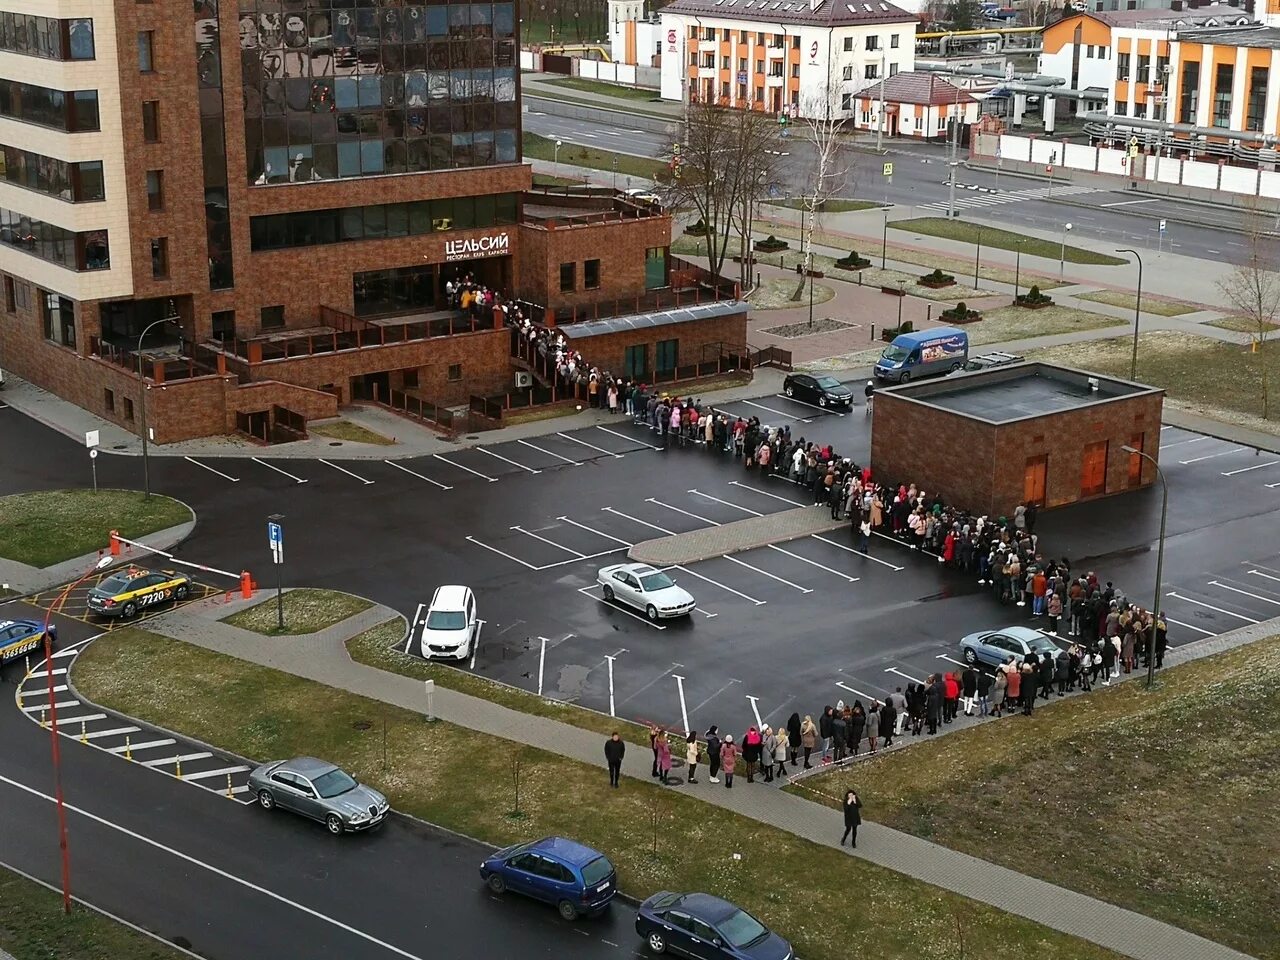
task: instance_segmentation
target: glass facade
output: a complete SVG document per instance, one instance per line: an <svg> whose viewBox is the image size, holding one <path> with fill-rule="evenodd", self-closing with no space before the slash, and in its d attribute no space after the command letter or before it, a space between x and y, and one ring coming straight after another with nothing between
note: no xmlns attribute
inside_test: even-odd
<svg viewBox="0 0 1280 960"><path fill-rule="evenodd" d="M71 19L67 20L3 11L0 15L0 50L25 55L57 60L91 60L95 58L93 24L91 19Z"/></svg>
<svg viewBox="0 0 1280 960"><path fill-rule="evenodd" d="M484 227L517 223L518 197L514 194L498 194L489 196L453 198L265 215L251 218L251 250L259 251L372 239L381 239L421 235L443 231Z"/></svg>
<svg viewBox="0 0 1280 960"><path fill-rule="evenodd" d="M0 208L0 243L74 271L105 269L110 267L108 235L104 229L77 233L18 212Z"/></svg>
<svg viewBox="0 0 1280 960"><path fill-rule="evenodd" d="M11 80L0 79L0 116L28 123L70 132L99 130L99 111L97 90L91 90L66 92Z"/></svg>
<svg viewBox="0 0 1280 960"><path fill-rule="evenodd" d="M0 145L0 180L67 201L96 201L104 199L104 180L101 160L72 163L6 145Z"/></svg>
<svg viewBox="0 0 1280 960"><path fill-rule="evenodd" d="M194 18L206 228L206 237L210 290L225 289L234 286L234 277L224 122L224 99L222 85L222 67L218 27L219 0L194 0Z"/></svg>
<svg viewBox="0 0 1280 960"><path fill-rule="evenodd" d="M281 11L281 0L240 0L239 31L244 85L247 164L250 184L271 184L471 167L519 161L516 40L513 3L374 4L368 0L288 0Z"/></svg>
<svg viewBox="0 0 1280 960"><path fill-rule="evenodd" d="M354 310L357 316L370 316L431 311L435 306L435 266L423 265L357 273L353 277Z"/></svg>

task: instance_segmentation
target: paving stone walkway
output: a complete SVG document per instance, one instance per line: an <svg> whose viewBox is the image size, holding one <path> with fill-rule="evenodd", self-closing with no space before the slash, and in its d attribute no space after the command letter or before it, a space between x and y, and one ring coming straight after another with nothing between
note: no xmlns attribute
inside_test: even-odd
<svg viewBox="0 0 1280 960"><path fill-rule="evenodd" d="M874 823L863 823L856 857L1087 940L1138 960L1247 960L1246 955L1165 923ZM323 631L296 639L264 637L217 621L251 602L237 599L227 603L206 600L147 621L150 629L215 651L417 712L427 711L423 682L353 662L345 650L345 639L399 614L385 607L375 607ZM597 734L548 718L534 716L452 690L436 686L431 712L440 719L499 738L529 744L600 768L603 785L602 738ZM699 799L827 846L836 845L842 824L838 812L777 788L739 781L739 789L731 790L705 782L685 787ZM1277 632L1277 621L1255 625L1206 642L1203 656ZM624 774L648 781L648 762L644 759L624 765ZM1168 661L1195 658L1174 651Z"/></svg>
<svg viewBox="0 0 1280 960"><path fill-rule="evenodd" d="M691 563L822 533L848 526L849 520L832 520L829 506L807 506L740 520L644 541L632 547L628 555L632 560L658 566L672 566Z"/></svg>

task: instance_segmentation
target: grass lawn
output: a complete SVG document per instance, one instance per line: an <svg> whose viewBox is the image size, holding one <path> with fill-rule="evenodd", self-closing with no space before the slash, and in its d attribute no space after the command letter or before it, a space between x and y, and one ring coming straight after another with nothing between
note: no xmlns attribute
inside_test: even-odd
<svg viewBox="0 0 1280 960"><path fill-rule="evenodd" d="M542 85L567 88L617 98L621 100L650 102L661 99L659 91L645 88L630 87L625 85L579 77L567 77L541 81Z"/></svg>
<svg viewBox="0 0 1280 960"><path fill-rule="evenodd" d="M5 907L0 913L0 948L20 960L106 960L117 958L133 960L179 960L184 955L162 943L79 904L74 904L71 916L63 915L62 895L9 870L0 870L0 901Z"/></svg>
<svg viewBox="0 0 1280 960"><path fill-rule="evenodd" d="M1198 311L1202 309L1199 305L1145 296L1141 300L1141 309L1143 313L1167 317L1174 317ZM1137 305L1135 295L1119 291L1101 290L1087 293L1073 295L1077 299L1106 304L1133 311Z"/></svg>
<svg viewBox="0 0 1280 960"><path fill-rule="evenodd" d="M856 773L869 818L1169 922L1260 958L1280 958L1280 885L1276 881L1276 853L1280 845L1280 704L1271 693L1280 681L1280 646L1275 638L1166 671L1155 692L1146 693L1141 682L1126 683L1056 705L1030 719L1014 717L925 742L860 765ZM822 775L807 784L830 793L841 789L848 776ZM1036 824L1034 856L1021 839L1029 823Z"/></svg>
<svg viewBox="0 0 1280 960"><path fill-rule="evenodd" d="M1249 334L1256 338L1258 334L1259 327L1256 321L1249 317L1237 316L1230 316L1208 321L1205 325ZM1266 333L1270 333L1280 328L1280 324L1267 322L1264 327Z"/></svg>
<svg viewBox="0 0 1280 960"><path fill-rule="evenodd" d="M613 172L615 159L617 172L622 175L635 176L653 180L667 166L656 160L563 142L558 153L558 162L605 171ZM547 161L557 161L555 140L526 132L523 137L523 149L525 158Z"/></svg>
<svg viewBox="0 0 1280 960"><path fill-rule="evenodd" d="M441 686L494 702L531 715L548 717L607 736L616 730L629 742L648 748L648 731L647 727L570 704L543 698L508 685L494 682L466 670L439 663L432 663L404 653L403 623L397 618L363 632L347 642L347 649L353 660L388 671L424 680L431 679Z"/></svg>
<svg viewBox="0 0 1280 960"><path fill-rule="evenodd" d="M1161 331L1141 334L1139 341L1137 380L1166 389L1169 400L1197 415L1280 434L1280 420L1262 420L1261 372L1264 361L1273 393L1280 384L1280 346L1268 344L1260 354L1249 354L1248 347L1184 333ZM1038 359L1127 378L1130 370L1132 339L1125 337L1066 345L1030 352ZM1274 404L1270 415L1276 419L1280 411Z"/></svg>
<svg viewBox="0 0 1280 960"><path fill-rule="evenodd" d="M832 299L836 293L831 287L825 284L806 280L799 299L792 299L803 278L784 277L766 280L746 298L754 310L792 309L808 305L810 297L809 284L812 282L812 293L813 303L820 304Z"/></svg>
<svg viewBox="0 0 1280 960"><path fill-rule="evenodd" d="M344 441L378 445L394 445L396 440L376 432L357 423L345 420L340 420L333 422L307 425L308 434Z"/></svg>
<svg viewBox="0 0 1280 960"><path fill-rule="evenodd" d="M274 592L264 591L266 599L224 618L223 622L247 630L266 635L296 635L312 633L324 629L370 608L373 604L363 598L338 591L308 588L291 589L283 594L284 630L277 629L277 604Z"/></svg>
<svg viewBox="0 0 1280 960"><path fill-rule="evenodd" d="M826 201L822 213L837 213L854 212L874 208L879 208L884 205L874 201L834 198ZM763 201L769 205L783 207L794 210L808 210L807 204L805 200L798 198L789 198L785 199L769 200Z"/></svg>
<svg viewBox="0 0 1280 960"><path fill-rule="evenodd" d="M963 221L934 217L889 221L889 228L975 244L980 234L982 246L1014 251L1021 244L1022 254L1056 260L1060 259L1063 249L1060 241L1027 237L1018 233ZM1065 259L1071 263L1098 265L1125 265L1128 261L1111 255L1068 245L1065 248Z"/></svg>
<svg viewBox="0 0 1280 960"><path fill-rule="evenodd" d="M94 701L258 759L305 754L326 757L387 794L395 808L491 843L504 845L548 834L567 834L607 852L617 867L621 890L639 898L661 889L706 889L736 901L791 939L806 960L834 960L848 956L850 942L878 960L954 957L957 923L968 941L983 944L984 955L1069 957L1079 960L1116 956L1102 949L793 836L780 825L761 824L643 780L626 779L619 790L608 790L604 766L587 765L441 722L427 723L420 715L132 628L123 628L98 639L76 661L73 677L82 694ZM632 754L623 769L647 766L647 756ZM518 816L512 784L517 762L520 782ZM390 760L382 763L384 721Z"/></svg>
<svg viewBox="0 0 1280 960"><path fill-rule="evenodd" d="M1010 305L983 312L983 320L965 326L972 345L996 344L1026 338L1067 333L1077 331L1119 326L1124 323L1116 318L1071 307L1055 305L1035 310Z"/></svg>
<svg viewBox="0 0 1280 960"><path fill-rule="evenodd" d="M90 490L79 489L28 493L0 498L0 557L42 568L70 559L93 553L108 546L110 531L117 530L122 537L134 539L194 520L193 514L187 506L173 499L153 494L149 501L138 491L101 489L96 493Z"/></svg>

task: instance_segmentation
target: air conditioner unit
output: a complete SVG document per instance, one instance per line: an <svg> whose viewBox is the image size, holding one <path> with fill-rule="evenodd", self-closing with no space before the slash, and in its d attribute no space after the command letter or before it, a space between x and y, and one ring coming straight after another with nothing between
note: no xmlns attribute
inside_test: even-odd
<svg viewBox="0 0 1280 960"><path fill-rule="evenodd" d="M531 387L533 383L533 379L532 374L526 371L517 371L515 374L515 385L517 389L526 389Z"/></svg>

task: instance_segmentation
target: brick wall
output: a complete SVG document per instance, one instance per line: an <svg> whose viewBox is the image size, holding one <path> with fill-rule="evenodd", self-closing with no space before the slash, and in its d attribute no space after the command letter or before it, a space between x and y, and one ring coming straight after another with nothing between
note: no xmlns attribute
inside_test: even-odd
<svg viewBox="0 0 1280 960"><path fill-rule="evenodd" d="M587 305L645 294L645 250L654 247L667 248L671 241L671 217L666 215L652 217L597 224L544 226L524 223L520 227L522 255L517 282L520 297L534 302L555 307ZM600 260L599 287L591 290L585 287L585 260ZM575 264L574 290L562 292L560 284L560 265L571 262Z"/></svg>
<svg viewBox="0 0 1280 960"><path fill-rule="evenodd" d="M256 412L269 409L277 405L304 416L307 420L332 418L338 416L338 398L334 394L279 381L261 381L248 384L230 384L227 393L227 417L229 421L229 429L234 429L236 412Z"/></svg>
<svg viewBox="0 0 1280 960"><path fill-rule="evenodd" d="M878 392L873 405L871 464L876 477L883 482L916 484L929 492L939 492L946 501L976 511L990 513L993 500L991 468L995 457L996 428L965 417L908 401L887 392ZM1021 477L1017 494L1021 496Z"/></svg>
<svg viewBox="0 0 1280 960"><path fill-rule="evenodd" d="M721 347L738 352L745 349L747 309L744 304L741 312L726 316L686 321L680 323L588 336L581 326L570 324L560 328L570 340L573 348L581 351L588 364L621 375L625 368L625 352L627 347L643 343L646 348L646 370L651 376L654 370L657 342L678 339L678 364L682 366L715 360L721 354ZM575 327L580 335L575 337Z"/></svg>

